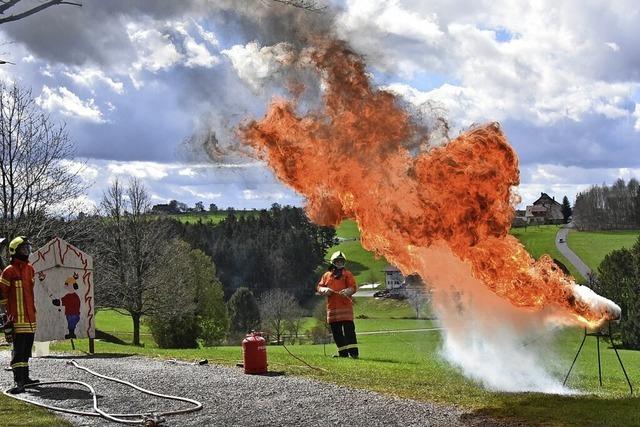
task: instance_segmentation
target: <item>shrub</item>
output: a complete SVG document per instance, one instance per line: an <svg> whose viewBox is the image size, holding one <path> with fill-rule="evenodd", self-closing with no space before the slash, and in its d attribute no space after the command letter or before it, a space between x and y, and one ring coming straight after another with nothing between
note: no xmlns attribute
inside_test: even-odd
<svg viewBox="0 0 640 427"><path fill-rule="evenodd" d="M615 250L606 255L599 267L599 276L594 290L617 303L622 308L622 319L620 323L620 337L624 346L628 348L640 349L640 235L631 250L626 248Z"/></svg>
<svg viewBox="0 0 640 427"><path fill-rule="evenodd" d="M251 291L245 287L241 287L233 294L227 303L229 318L229 326L230 332L236 338L260 327L260 313L256 299Z"/></svg>

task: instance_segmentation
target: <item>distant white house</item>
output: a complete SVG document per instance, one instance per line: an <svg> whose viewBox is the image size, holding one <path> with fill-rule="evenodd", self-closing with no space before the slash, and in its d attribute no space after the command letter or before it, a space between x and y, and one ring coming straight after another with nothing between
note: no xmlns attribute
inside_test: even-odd
<svg viewBox="0 0 640 427"><path fill-rule="evenodd" d="M387 289L395 289L402 288L404 285L405 279L403 275L398 268L394 266L388 265L382 270L385 274L385 284Z"/></svg>
<svg viewBox="0 0 640 427"><path fill-rule="evenodd" d="M541 193L541 197L537 200L533 202L533 204L526 207L525 219L528 224L560 224L564 222L564 217L562 213L562 205L556 201L554 197L550 197L547 193Z"/></svg>

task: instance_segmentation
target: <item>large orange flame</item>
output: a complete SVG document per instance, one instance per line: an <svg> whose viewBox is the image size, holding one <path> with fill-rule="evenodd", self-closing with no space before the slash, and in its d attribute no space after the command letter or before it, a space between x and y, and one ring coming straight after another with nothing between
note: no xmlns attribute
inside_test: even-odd
<svg viewBox="0 0 640 427"><path fill-rule="evenodd" d="M361 231L362 246L387 258L406 274L417 272L434 287L443 286L437 271L454 267L440 263L433 254L450 251L464 264L468 265L474 278L515 306L534 309L555 305L569 319L591 325L617 317L616 313L605 305L590 304L575 292L576 284L558 269L547 255L535 261L518 241L508 233L513 214L513 187L519 184L518 158L498 125L494 123L474 128L444 146L430 145L429 136L399 104L398 99L391 93L373 88L365 72L365 63L342 42L322 39L307 53L318 70L325 88L323 109L302 117L297 114L295 101L275 99L263 120L247 123L240 132L243 139L259 151L279 178L307 198L307 213L318 224L335 225L345 218L355 218Z"/></svg>

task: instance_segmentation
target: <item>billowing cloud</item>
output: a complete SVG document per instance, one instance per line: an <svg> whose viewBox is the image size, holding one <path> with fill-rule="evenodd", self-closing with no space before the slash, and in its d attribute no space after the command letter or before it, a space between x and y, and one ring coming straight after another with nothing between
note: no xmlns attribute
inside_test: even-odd
<svg viewBox="0 0 640 427"><path fill-rule="evenodd" d="M164 34L155 28L147 29L136 23L130 23L127 27L127 33L132 43L136 50L138 59L133 65L135 69L140 70L145 69L154 72L169 68L182 60L182 56L178 51L172 42L168 34Z"/></svg>
<svg viewBox="0 0 640 427"><path fill-rule="evenodd" d="M155 198L175 198L222 194L215 202L220 205L267 204L269 196L280 202L295 201L295 197L253 166L240 169L232 165L212 180L210 172L190 164L178 168L153 165L173 165L182 160L178 146L195 131L214 134L221 145L237 143L235 129L243 119L262 115L270 98L283 94L282 79L287 78L289 55L307 44L309 34L337 33L364 57L375 82L396 92L414 105L430 104L443 109L454 126L453 134L475 122L500 121L522 162L522 193L534 196L541 191L556 194L615 179L624 170L633 175L640 166L640 99L640 32L636 30L640 9L632 0L609 3L559 2L548 0L533 3L499 0L424 2L413 0L370 1L364 0L327 0L338 8L311 14L271 2L224 0L160 0L145 2L87 0L81 8L50 8L19 23L3 25L0 31L7 41L14 42L8 59L17 65L0 69L0 79L33 88L40 106L50 112L53 120L65 121L81 156L115 165L97 168L96 183L113 176L139 176L152 187ZM302 102L303 108L313 108L313 102ZM210 188L199 187L197 181L209 184Z"/></svg>
<svg viewBox="0 0 640 427"><path fill-rule="evenodd" d="M286 43L279 43L273 46L260 47L257 42L251 42L245 45L235 45L228 49L222 51L221 53L229 58L234 69L240 78L251 86L254 90L258 91L264 81L270 78L284 66L292 62L292 57L291 46Z"/></svg>
<svg viewBox="0 0 640 427"><path fill-rule="evenodd" d="M124 84L120 81L115 80L108 76L100 69L88 67L90 68L81 68L75 71L65 71L64 74L77 84L92 89L98 83L104 84L116 93L119 94L123 94L124 90Z"/></svg>
<svg viewBox="0 0 640 427"><path fill-rule="evenodd" d="M64 86L52 89L45 85L42 89L41 93L35 100L38 105L44 109L50 111L56 111L66 116L97 123L104 123L105 120L101 111L95 104L94 99L83 100Z"/></svg>

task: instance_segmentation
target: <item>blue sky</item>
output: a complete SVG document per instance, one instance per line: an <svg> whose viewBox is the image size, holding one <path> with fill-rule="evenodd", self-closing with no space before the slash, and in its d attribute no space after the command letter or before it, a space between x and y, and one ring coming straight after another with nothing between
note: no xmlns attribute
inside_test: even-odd
<svg viewBox="0 0 640 427"><path fill-rule="evenodd" d="M83 0L83 8L58 6L23 20L0 26L0 41L4 42L3 58L16 64L0 66L0 79L7 84L16 80L54 120L64 122L77 147L78 159L87 163L82 178L92 185L84 203L95 204L111 179L135 176L143 181L158 204L175 198L191 205L198 201L242 208L266 207L274 203L302 205L303 199L282 186L260 162L239 156L226 157L214 164L202 153L184 148L186 138L212 130L223 147L236 146L234 128L244 119L260 116L273 95L282 92L283 54L297 46L296 25L329 28L365 57L374 83L417 105L430 101L444 110L455 134L474 123L499 120L521 161L521 184L518 190L525 204L534 201L542 190L560 199L566 194L572 201L576 193L593 185L640 176L640 33L636 29L640 16L640 5L632 1L589 3L578 1L554 2L464 1L370 0L326 1L328 12L298 18L297 12L266 1L168 1Z"/></svg>

